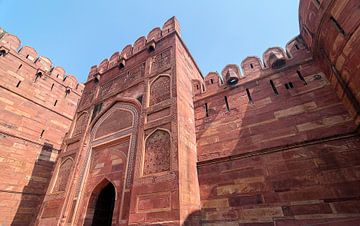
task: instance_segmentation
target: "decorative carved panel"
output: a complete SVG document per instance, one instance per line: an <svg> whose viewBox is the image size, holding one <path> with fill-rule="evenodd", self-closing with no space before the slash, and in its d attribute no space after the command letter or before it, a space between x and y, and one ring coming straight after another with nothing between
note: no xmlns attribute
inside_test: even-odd
<svg viewBox="0 0 360 226"><path fill-rule="evenodd" d="M69 177L73 165L73 161L70 157L63 162L62 163L58 172L57 179L54 187L53 192L58 192L65 191L66 187Z"/></svg>
<svg viewBox="0 0 360 226"><path fill-rule="evenodd" d="M145 148L144 171L144 175L147 175L155 173L162 172L170 170L170 146L171 144L170 139L170 135L167 131L161 130L157 130L149 136L146 141Z"/></svg>
<svg viewBox="0 0 360 226"><path fill-rule="evenodd" d="M81 98L79 105L79 109L81 109L89 105L92 101L94 97L94 92L92 91L84 91Z"/></svg>
<svg viewBox="0 0 360 226"><path fill-rule="evenodd" d="M160 76L151 84L150 93L150 106L161 102L165 100L170 99L171 95L170 88L170 77L166 76Z"/></svg>
<svg viewBox="0 0 360 226"><path fill-rule="evenodd" d="M145 64L143 63L121 74L114 79L107 82L105 84L101 86L100 97L101 98L105 97L120 91L128 87L133 84L133 82L143 77L145 72Z"/></svg>
<svg viewBox="0 0 360 226"><path fill-rule="evenodd" d="M166 67L170 65L171 52L170 49L169 49L155 56L153 60L152 67L152 71L156 71Z"/></svg>
<svg viewBox="0 0 360 226"><path fill-rule="evenodd" d="M103 121L101 125L98 129L95 135L95 138L101 137L121 130L127 128L131 127L133 123L133 116L131 112L130 111L122 110L116 110Z"/></svg>
<svg viewBox="0 0 360 226"><path fill-rule="evenodd" d="M74 131L73 136L75 136L79 135L84 132L87 124L88 118L88 114L86 113L82 114L81 114L78 118L76 122L76 125Z"/></svg>

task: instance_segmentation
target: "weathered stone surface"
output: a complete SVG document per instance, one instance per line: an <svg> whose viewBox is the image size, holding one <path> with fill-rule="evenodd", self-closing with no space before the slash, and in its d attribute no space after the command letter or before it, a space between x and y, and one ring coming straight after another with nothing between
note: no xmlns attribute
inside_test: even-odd
<svg viewBox="0 0 360 226"><path fill-rule="evenodd" d="M70 127L83 86L79 84L68 83L71 79L63 81L64 71L58 67L50 73L51 61L44 57L40 57L34 64L34 60L38 57L36 52L32 47L26 46L22 47L18 53L17 49L22 45L16 36L6 33L0 38L0 49L10 48L8 52L0 57L0 188L0 225L29 225L34 223L48 186L52 171L64 138ZM44 214L48 217L57 216L58 212L53 205L49 205L49 211ZM62 75L61 79L54 75L55 71ZM71 88L71 92L66 93L67 88ZM42 72L41 76L37 76L38 71ZM56 185L61 189L62 185Z"/></svg>
<svg viewBox="0 0 360 226"><path fill-rule="evenodd" d="M355 75L359 74L360 28L359 0L325 1L300 0L300 35L289 41L285 49L273 47L266 50L262 59L253 56L241 61L242 72L235 64L225 66L222 75L211 71L204 79L180 36L180 26L175 18L169 19L162 28L155 28L147 36L143 36L91 69L85 86L78 84L74 76L64 77L65 71L59 67L51 68L51 61L45 57L37 57L36 51L30 47L24 47L17 53L21 41L14 35L0 35L0 167L0 224L13 225L33 224L36 217L35 225L90 225L105 217L101 212L112 212L112 225L245 225L249 226L322 224L331 225L356 225L360 223L360 141L358 128L359 122L360 79Z"/></svg>

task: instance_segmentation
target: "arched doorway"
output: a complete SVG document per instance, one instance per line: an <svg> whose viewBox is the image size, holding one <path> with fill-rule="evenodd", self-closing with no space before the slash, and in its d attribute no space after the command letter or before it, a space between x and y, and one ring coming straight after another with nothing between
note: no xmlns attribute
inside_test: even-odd
<svg viewBox="0 0 360 226"><path fill-rule="evenodd" d="M81 204L79 204L75 219L74 224L83 222L84 226L96 225L97 220L93 218L101 214L95 211L100 193L110 181L114 181L113 185L116 191L116 198L113 209L113 223L127 224L129 213L129 204L130 200L133 175L133 169L135 157L137 135L136 134L139 122L139 111L138 106L131 103L121 102L117 102L108 107L106 111L100 115L92 127L90 137L88 150L86 152L86 162L81 167L80 175L84 178L77 184L79 189L76 193L80 196ZM86 212L85 216L82 215Z"/></svg>
<svg viewBox="0 0 360 226"><path fill-rule="evenodd" d="M96 190L98 189L95 189L91 197L91 202L88 208L88 216L89 217L87 223L84 224L86 225L99 226L111 226L112 224L112 218L114 209L115 201L115 189L112 183L108 182L102 190L98 192ZM92 217L89 216L90 215L92 215Z"/></svg>

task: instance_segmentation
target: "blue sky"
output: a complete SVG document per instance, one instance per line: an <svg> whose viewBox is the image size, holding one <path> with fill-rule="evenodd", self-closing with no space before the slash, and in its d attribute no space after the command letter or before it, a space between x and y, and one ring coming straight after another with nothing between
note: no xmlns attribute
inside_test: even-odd
<svg viewBox="0 0 360 226"><path fill-rule="evenodd" d="M99 63L104 59L110 57L113 53L122 49L126 44L131 44L139 37L148 33L154 27L161 27L168 18L176 16L180 23L182 32L182 37L204 75L211 71L221 71L226 64L234 63L239 65L244 58L251 55L261 56L266 49L273 46L279 46L284 47L287 42L299 33L298 22L298 10L299 0L179 0L175 1L167 0L105 0L101 1L69 0L0 0L0 24L5 30L18 36L21 40L23 45L33 46L39 54L50 58L54 65L62 66L68 74L74 74L81 82L85 81L91 66Z"/></svg>

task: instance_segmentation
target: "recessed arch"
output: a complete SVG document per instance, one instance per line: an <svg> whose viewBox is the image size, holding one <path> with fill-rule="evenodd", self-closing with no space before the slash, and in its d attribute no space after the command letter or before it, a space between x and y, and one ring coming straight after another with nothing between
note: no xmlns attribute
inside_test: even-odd
<svg viewBox="0 0 360 226"><path fill-rule="evenodd" d="M145 139L144 145L142 174L143 176L169 171L171 167L171 161L170 163L171 155L171 132L166 129L161 128L157 128L149 134Z"/></svg>
<svg viewBox="0 0 360 226"><path fill-rule="evenodd" d="M97 139L106 136L108 136L116 132L127 129L133 127L134 123L134 119L135 115L134 114L131 110L124 108L116 108L118 109L110 110L111 111L104 115L105 119L101 120L101 123L94 133L94 139Z"/></svg>
<svg viewBox="0 0 360 226"><path fill-rule="evenodd" d="M85 188L88 192L92 190L85 187L93 185L87 183L87 178L91 169L92 157L96 152L96 148L105 147L111 143L115 143L121 140L125 137L128 137L128 146L124 165L126 165L123 172L121 190L120 192L120 187L117 187L119 193L119 197L123 197L125 191L131 191L135 160L135 155L137 143L137 134L141 109L140 103L134 98L115 97L111 103L107 104L103 111L96 116L90 124L88 132L86 134L86 139L89 144L84 154L85 162L79 170L79 180L74 189L76 190L75 196L77 204L76 205L75 215L76 215L75 219L80 217L81 212L78 205L86 205L87 200L89 200L90 193L81 193ZM101 126L102 122L114 111L118 110L118 109L130 111L133 116L133 122L131 127L121 130L115 132L110 135L99 137L95 139L96 132ZM120 209L121 214L125 214L122 211L124 203L120 198L116 208L117 214ZM110 174L104 174L110 176ZM84 198L80 197L84 195Z"/></svg>
<svg viewBox="0 0 360 226"><path fill-rule="evenodd" d="M130 186L130 181L132 181L133 165L134 165L135 157L136 137L135 132L139 123L140 105L138 101L134 99L117 99L110 106L106 108L102 114L98 116L94 123L92 127L90 138L91 148L99 145L105 143L118 139L131 134L130 139L130 145L128 157L127 162L128 160L128 169L126 175L126 186ZM131 127L113 133L109 136L102 137L98 139L95 139L96 132L101 125L104 120L110 115L112 111L117 109L128 110L133 114L133 122ZM126 102L122 101L126 100Z"/></svg>
<svg viewBox="0 0 360 226"><path fill-rule="evenodd" d="M102 110L102 112L97 115L93 120L90 125L91 131L93 131L96 126L97 125L100 118L105 114L114 106L118 104L130 105L135 109L138 114L140 114L141 110L141 106L139 102L134 98L120 97L116 97L107 107Z"/></svg>
<svg viewBox="0 0 360 226"><path fill-rule="evenodd" d="M74 160L71 156L64 158L61 162L57 171L56 178L52 191L54 193L60 192L64 192L68 183L71 172L74 164Z"/></svg>
<svg viewBox="0 0 360 226"><path fill-rule="evenodd" d="M149 85L148 106L151 106L162 102L166 100L171 99L172 95L172 88L171 90L172 85L171 76L168 74L160 74L154 78L150 83Z"/></svg>
<svg viewBox="0 0 360 226"><path fill-rule="evenodd" d="M81 112L76 119L76 121L73 132L72 136L76 136L79 135L84 132L88 123L88 112L86 111L82 112Z"/></svg>
<svg viewBox="0 0 360 226"><path fill-rule="evenodd" d="M117 200L117 192L116 187L112 181L106 177L105 177L96 185L94 187L89 198L87 208L84 225L101 225L108 226L112 225L112 223L114 216L115 200Z"/></svg>

